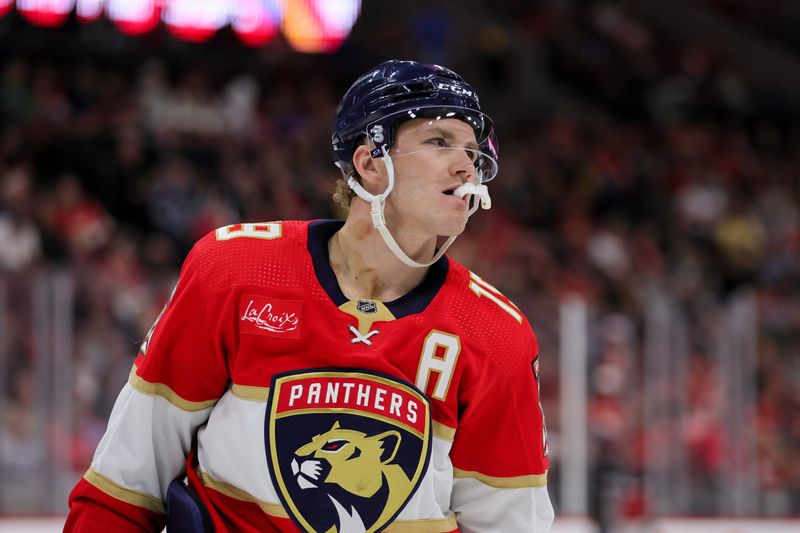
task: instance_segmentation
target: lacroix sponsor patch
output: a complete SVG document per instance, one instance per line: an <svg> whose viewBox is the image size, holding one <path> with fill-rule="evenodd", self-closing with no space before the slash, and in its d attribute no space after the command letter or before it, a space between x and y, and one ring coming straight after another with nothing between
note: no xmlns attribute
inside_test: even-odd
<svg viewBox="0 0 800 533"><path fill-rule="evenodd" d="M239 325L240 333L262 335L283 338L299 338L302 318L302 300L284 300L262 295L245 294L240 297L239 304Z"/></svg>

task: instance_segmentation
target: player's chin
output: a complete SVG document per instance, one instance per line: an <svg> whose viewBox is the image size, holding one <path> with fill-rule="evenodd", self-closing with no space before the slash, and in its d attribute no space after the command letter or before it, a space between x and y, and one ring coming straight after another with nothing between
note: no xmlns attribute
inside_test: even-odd
<svg viewBox="0 0 800 533"><path fill-rule="evenodd" d="M460 235L466 228L468 216L461 217L457 215L452 215L450 219L440 225L440 230L439 235L447 236Z"/></svg>

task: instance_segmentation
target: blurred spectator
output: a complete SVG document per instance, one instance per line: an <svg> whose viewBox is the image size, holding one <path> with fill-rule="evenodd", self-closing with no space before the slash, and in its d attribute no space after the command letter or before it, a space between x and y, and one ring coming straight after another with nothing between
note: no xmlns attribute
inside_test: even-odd
<svg viewBox="0 0 800 533"><path fill-rule="evenodd" d="M2 486L14 489L3 491L3 498L0 502L0 513L29 514L40 512L42 495L46 492L48 457L48 445L46 439L42 439L45 421L37 417L36 386L32 372L25 368L14 373L11 384L11 393L5 410L0 413L0 418L4 431L0 432L0 470L3 474Z"/></svg>
<svg viewBox="0 0 800 533"><path fill-rule="evenodd" d="M101 205L83 191L83 187L76 177L70 174L64 174L59 179L54 190L51 229L62 238L67 245L73 259L77 261L97 251L107 244L110 239L113 223Z"/></svg>
<svg viewBox="0 0 800 533"><path fill-rule="evenodd" d="M21 272L31 268L39 261L42 252L41 247L41 238L37 227L32 218L34 205L32 185L29 169L23 166L9 168L0 178L0 244L0 270L12 273Z"/></svg>

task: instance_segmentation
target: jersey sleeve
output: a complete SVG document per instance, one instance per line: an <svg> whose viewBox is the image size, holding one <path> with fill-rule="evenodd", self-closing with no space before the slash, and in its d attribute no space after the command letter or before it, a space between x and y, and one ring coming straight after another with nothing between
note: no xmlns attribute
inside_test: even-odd
<svg viewBox="0 0 800 533"><path fill-rule="evenodd" d="M207 292L204 281L207 242L200 241L192 250L184 263L175 290L142 344L129 378L119 395L113 408L106 431L94 455L90 468L72 491L69 501L70 511L65 528L68 533L162 531L164 520L166 491L171 481L184 475L186 457L190 450L197 428L207 420L213 406L224 391L228 378L222 343L224 322L224 302Z"/></svg>
<svg viewBox="0 0 800 533"><path fill-rule="evenodd" d="M544 420L538 397L538 380L535 363L536 343L533 338L526 349L526 356L505 360L505 366L489 365L484 366L463 393L462 410L451 454L454 471L454 479L451 506L456 513L460 530L464 533L487 533L491 531L527 531L537 533L548 531L555 515L546 488L548 464Z"/></svg>

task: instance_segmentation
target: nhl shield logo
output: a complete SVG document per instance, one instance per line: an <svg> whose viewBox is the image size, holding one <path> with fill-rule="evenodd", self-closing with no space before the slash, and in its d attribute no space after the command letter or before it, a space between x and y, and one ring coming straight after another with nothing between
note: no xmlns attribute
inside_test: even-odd
<svg viewBox="0 0 800 533"><path fill-rule="evenodd" d="M265 424L266 451L272 479L286 510L300 529L309 533L371 533L381 531L396 517L414 493L428 467L431 444L431 415L428 399L412 385L396 378L363 370L319 369L280 374L273 377Z"/></svg>
<svg viewBox="0 0 800 533"><path fill-rule="evenodd" d="M359 312L367 314L373 314L377 313L378 309L377 305L375 301L369 300L358 300L356 304L356 308Z"/></svg>

